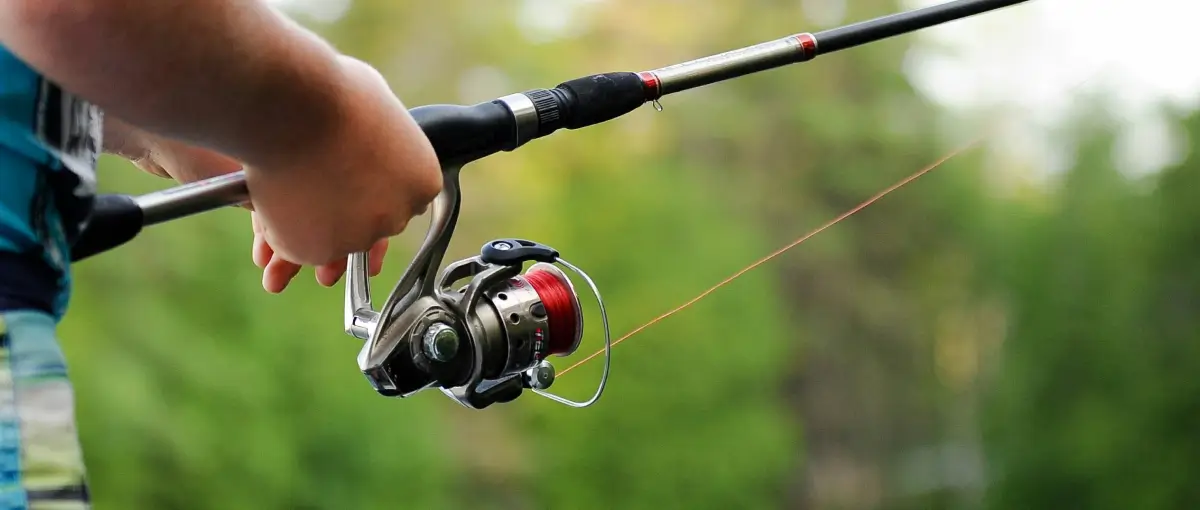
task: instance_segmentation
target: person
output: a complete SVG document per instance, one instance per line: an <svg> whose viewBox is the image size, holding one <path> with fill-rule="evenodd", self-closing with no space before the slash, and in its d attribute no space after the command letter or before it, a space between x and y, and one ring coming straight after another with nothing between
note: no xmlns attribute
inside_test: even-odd
<svg viewBox="0 0 1200 510"><path fill-rule="evenodd" d="M85 468L74 422L74 399L55 329L68 307L71 285L69 248L87 222L96 186L95 164L102 151L120 155L150 173L187 182L245 168L254 236L252 259L263 271L262 287L274 293L283 291L304 266L312 266L321 285L333 285L342 275L348 253L370 250L378 262L390 237L403 232L411 218L424 213L443 185L433 147L377 70L344 54L261 1L227 0L168 2L157 0L6 0L0 3L0 422L0 509L90 507Z"/></svg>

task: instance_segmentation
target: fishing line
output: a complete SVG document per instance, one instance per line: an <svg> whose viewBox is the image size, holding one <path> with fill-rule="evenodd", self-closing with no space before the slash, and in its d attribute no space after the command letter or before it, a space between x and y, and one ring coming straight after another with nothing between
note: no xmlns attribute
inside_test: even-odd
<svg viewBox="0 0 1200 510"><path fill-rule="evenodd" d="M612 342L612 348L652 326L694 305L715 291L731 283L736 279L798 246L825 230L861 211L892 192L896 191L944 164L951 159L979 145L988 135L982 135L948 153L932 163L880 192L832 220L763 258L749 265L701 293L692 299L634 329ZM602 349L577 362L558 373L558 378L605 353ZM1069 92L1076 92L1099 76L1107 67L1068 88Z"/></svg>
<svg viewBox="0 0 1200 510"><path fill-rule="evenodd" d="M798 246L818 234L857 213L889 194L905 186L935 169L954 157L976 146L982 141L982 136L966 144L945 155L933 163L919 170L830 221L761 259L749 265L701 293L692 299L636 328L613 342L613 347L654 325L692 306L715 291L731 283L748 272L753 270ZM558 373L558 377L562 376L605 352L603 348Z"/></svg>

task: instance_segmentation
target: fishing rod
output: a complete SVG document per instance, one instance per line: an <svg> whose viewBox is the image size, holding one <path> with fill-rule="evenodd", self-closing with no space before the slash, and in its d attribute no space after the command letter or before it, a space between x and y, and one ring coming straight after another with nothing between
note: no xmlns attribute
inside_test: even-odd
<svg viewBox="0 0 1200 510"><path fill-rule="evenodd" d="M508 152L562 129L572 130L607 122L671 94L812 59L824 55L1025 2L1021 0L956 0L814 33L802 33L649 71L600 73L567 81L549 89L535 89L468 106L444 104L415 107L410 112L436 151L443 173L443 189L433 202L429 231L410 264L378 311L373 306L369 287L368 252L353 253L348 259L344 324L346 333L365 342L357 358L359 368L376 391L383 396L405 398L435 387L467 408L479 409L517 399L526 389L571 407L587 407L598 401L606 386L611 364L611 336L603 300L593 280L549 246L522 239L501 239L486 243L477 256L455 262L438 272L458 219L461 200L459 177L462 166L499 152ZM139 196L108 194L96 197L91 220L72 250L72 261L79 261L128 243L146 227L250 201L244 170ZM579 403L547 391L555 379L555 369L547 358L573 355L581 343L584 316L572 281L560 266L583 278L596 298L604 331L605 359L599 385L590 399Z"/></svg>

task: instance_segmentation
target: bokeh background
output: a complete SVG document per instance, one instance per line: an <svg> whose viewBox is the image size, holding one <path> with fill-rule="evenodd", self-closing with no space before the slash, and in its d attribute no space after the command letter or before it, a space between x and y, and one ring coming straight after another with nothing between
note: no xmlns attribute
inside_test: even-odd
<svg viewBox="0 0 1200 510"><path fill-rule="evenodd" d="M1059 509L1180 509L1200 504L1200 315L1200 153L1200 118L1192 112L1200 81L1190 50L1165 44L1188 18L1168 2L1058 0L1025 6L666 98L662 113L648 107L605 125L555 135L464 169L465 207L448 260L469 256L490 238L517 236L547 242L592 274L604 294L615 333L625 333L979 135L985 143L615 349L610 388L599 405L579 411L533 396L479 413L466 410L435 392L397 401L376 395L355 368L360 343L342 333L342 288L321 289L307 270L282 296L267 295L250 258L251 228L245 211L225 210L155 228L122 249L79 265L76 299L61 329L79 400L81 427L98 509ZM471 103L596 72L645 70L803 31L813 31L917 6L885 0L494 0L490 1L298 0L278 5L345 51L379 66L406 104ZM105 191L144 192L170 184L107 157L100 174ZM422 219L396 242L374 292L388 292L425 231ZM559 392L582 397L590 392L601 370L598 360L557 381ZM591 335L577 359L600 345Z"/></svg>

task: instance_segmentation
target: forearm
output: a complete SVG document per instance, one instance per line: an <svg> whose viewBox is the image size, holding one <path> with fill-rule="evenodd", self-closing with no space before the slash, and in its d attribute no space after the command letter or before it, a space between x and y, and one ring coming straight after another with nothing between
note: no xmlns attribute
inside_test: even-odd
<svg viewBox="0 0 1200 510"><path fill-rule="evenodd" d="M322 139L344 113L340 101L344 85L334 49L258 1L218 0L187 2L155 0L0 0L0 43L61 86L96 103L112 115L148 131L204 146L253 164L277 166L284 155Z"/></svg>

